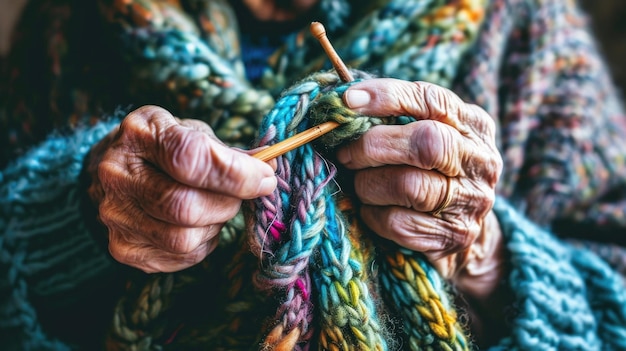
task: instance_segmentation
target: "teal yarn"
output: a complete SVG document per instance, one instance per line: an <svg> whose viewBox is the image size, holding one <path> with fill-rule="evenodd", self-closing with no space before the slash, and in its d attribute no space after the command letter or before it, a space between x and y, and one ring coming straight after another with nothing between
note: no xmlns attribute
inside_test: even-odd
<svg viewBox="0 0 626 351"><path fill-rule="evenodd" d="M619 241L625 227L624 202L612 202L612 195L617 195L624 183L623 134L616 132L623 118L623 113L597 51L589 35L585 20L572 1L550 0L492 0L484 20L476 42L470 39L455 46L447 43L450 55L439 48L446 45L446 41L465 32L454 28L440 39L445 26L419 23L421 16L407 21L406 36L397 31L394 22L385 10L376 11L373 19L366 16L365 6L359 6L362 2L352 0L348 22L343 28L357 28L356 19L376 24L381 18L380 25L374 25L378 35L371 35L372 28L364 25L356 37L338 38L345 33L337 30L338 35L331 38L336 47L354 44L353 54L341 50L340 55L355 65L381 76L390 76L410 80L428 80L451 88L466 100L482 105L502 126L500 130L502 150L507 164L500 186L501 197L495 209L503 223L504 234L516 244L508 246L508 253L515 258L511 263L512 271L506 282L514 292L515 307L518 313L506 322L511 326L506 337L495 350L528 349L568 350L574 348L597 350L624 349L622 299L622 287L604 264L593 255L569 247L555 248L564 244L534 226L525 224L524 215L535 222L547 226L554 218L565 218L571 225L558 233L565 236L580 232L594 241L599 230L615 234L611 238ZM83 221L70 216L74 213L62 204L77 202L76 192L66 190L78 186L74 177L79 161L71 157L73 149L55 148L56 156L40 158L46 162L31 162L30 155L16 159L20 172L4 173L0 186L2 189L17 190L13 192L3 190L0 195L12 194L10 198L3 199L0 220L0 252L7 275L0 277L2 303L0 308L1 344L8 349L76 349L71 338L41 323L44 317L61 326L59 314L51 318L48 308L56 299L40 301L42 295L32 294L41 279L49 281L55 276L63 276L63 284L43 284L57 289L58 294L66 294L69 288L83 289L85 285L91 285L91 280L80 278L72 282L72 269L106 256L94 245L77 246L76 256L60 257L45 252L78 232L86 236ZM257 348L257 334L263 324L255 320L256 316L275 316L278 309L275 301L257 292L247 271L257 267L258 259L241 253L247 248L241 243L241 250L227 250L225 246L213 253L201 267L176 275L171 295L164 295L168 290L167 280L160 276L150 276L145 286L155 289L149 291L140 289L140 297L148 296L149 305L138 308L141 323L145 316L157 318L154 324L134 324L132 318L119 318L130 323L134 330L119 328L128 332L127 336L135 340L130 345L135 348L145 347L225 350ZM120 80L108 69L103 80L116 88L128 87L132 94L120 103L129 101L138 104L148 101L164 103L175 115L201 117L210 123L222 124L225 138L238 129L225 125L233 120L232 126L237 127L242 118L233 118L223 122L219 117L224 113L234 117L243 117L230 112L229 108L205 113L199 108L201 99L194 95L195 79L203 74L201 68L193 66L193 50L189 56L183 45L177 45L181 57L171 56L167 59L157 58L149 48L142 48L141 45L151 45L156 42L141 36L126 43L139 45L135 48L106 45L107 41L95 40L83 43L63 40L63 32L53 32L54 43L45 41L41 46L63 65L62 75L50 78L45 73L34 80L37 84L28 84L29 80L17 80L25 89L8 98L15 106L28 108L26 115L14 114L10 107L7 115L13 122L2 124L7 126L6 135L16 135L19 143L0 148L3 155L16 155L14 148L24 149L30 136L21 130L34 130L38 122L29 119L33 116L40 116L33 111L48 111L48 102L55 107L69 107L50 115L64 123L74 115L73 107L89 106L89 112L96 119L103 107L99 102L68 99L84 97L95 99L102 98L115 104L119 102L119 96L108 96L119 90L107 89L107 85L95 85L101 89L87 87L78 93L68 88L52 91L34 91L33 87L46 86L65 88L60 82L73 82L68 75L67 66L83 73L83 66L63 56L63 49L69 46L72 52L93 52L93 48L101 48L98 52L109 55L120 51L139 56L120 63L120 67L136 69L132 81ZM317 72L327 64L326 58L316 59L318 43L306 36L300 42L298 35L289 38L289 45L282 56L271 63L275 74L267 73L271 83L273 77L279 84L266 87L281 91L284 87L312 72ZM373 49L371 55L368 48L387 43L398 43L398 47L404 45L402 38L409 38L412 33L428 33L418 44L404 46L416 56L404 55L405 60L400 65L393 58L398 53L393 46ZM176 97L182 97L179 104L163 98L158 94L170 82L155 75L171 61L179 65L174 75L176 83L171 90ZM398 8L403 4L428 5L428 10L459 1L395 1L391 2L373 1L367 7L380 5L389 9ZM227 40L207 40L211 48L227 63L233 58L230 51L214 47L216 43L236 43L236 37L218 32L220 37ZM401 331L403 321L386 328L390 319L400 317L377 310L378 321L384 331ZM246 226L229 226L224 244L240 245L240 235ZM349 270L370 274L357 279L370 282L372 266L355 264L368 260L356 257L347 261L355 263ZM50 57L43 54L31 56L23 62L22 71L22 77L32 67L51 67L43 62L33 59ZM77 307L70 303L64 312L81 308L90 313L101 303L102 299L83 293L91 300L89 304ZM17 236L13 225L20 222L44 224L42 228L29 227L28 237ZM338 262L347 262L342 250L332 256L335 248L344 245L334 238L327 251L330 263L336 256ZM217 320L204 329L194 327L188 319L186 324L179 323L192 315L195 321L206 318ZM310 324L305 318L297 317L284 319L297 322L302 326L307 322L313 338L319 330L317 320ZM96 320L109 320L106 316L101 319L94 314L76 321L97 330ZM171 309L168 300L195 300L194 308L182 309L177 303ZM341 293L331 295L329 287L324 296L332 296L334 306L348 306ZM132 310L135 302L131 291L123 298L126 303L120 303L120 309ZM339 268L332 267L327 274L340 283L350 281L342 277ZM545 306L545 297L542 291L549 291L554 300L562 302L559 306ZM30 187L44 182L55 195L51 197L47 191L30 191ZM314 269L310 282L303 280L303 285L317 291L317 274ZM205 266L227 270L229 274L214 278ZM408 303L404 297L412 295L413 288L408 288L397 294L399 301ZM188 40L204 44L193 37L171 35L172 42ZM304 259L304 256L295 255L295 246L280 259ZM199 6L225 3L218 1L185 1ZM128 21L126 35L138 33L135 23ZM44 155L50 144L46 143L35 146L39 155ZM368 245L358 246L356 242L351 242L352 248L359 247L368 255L372 255ZM196 13L189 13L190 22L202 23ZM12 291L20 297L20 311L16 312L16 304ZM375 295L370 293L369 298L395 298L388 294ZM64 259L72 259L83 256L79 263L63 263ZM103 60L107 68L115 61L104 55ZM86 20L96 23L103 18L85 16ZM38 16L32 21L25 28L36 28ZM405 23L402 17L405 13L396 12L398 23ZM30 270L10 268L28 263ZM204 280L207 288L189 283ZM48 1L51 9L58 10L53 5L64 1ZM314 251L308 262L317 262L318 258ZM168 28L154 31L150 34L162 35ZM107 271L108 264L91 266ZM559 289L546 289L555 280ZM160 306L169 312L161 315L156 312ZM63 7L63 11L54 13L82 13L78 11L64 11L69 7ZM79 129L76 133L88 135L89 129ZM512 203L511 207L499 202L505 198ZM71 32L76 26L58 26ZM323 145L315 144L315 151L325 150ZM35 222L44 217L49 219L51 223ZM317 95L318 99L326 98L326 91ZM99 273L94 271L93 280L100 280ZM216 78L219 83L219 70L212 70ZM194 291L196 300L189 298L189 291ZM470 49L465 56L456 55L466 49ZM301 292L295 289L293 296L302 297ZM429 65L434 65L436 72L431 75ZM314 314L318 300L314 299L312 307ZM259 306L268 308L261 313L257 313ZM56 184L66 184L67 188L56 188ZM49 203L40 202L38 193ZM250 145L237 139L237 145ZM211 344L208 339L219 340L219 343ZM146 4L150 1L138 1L133 4ZM162 285L163 296L156 294ZM340 143L344 136L338 136L335 141ZM177 318L170 318L173 312L178 312ZM18 280L22 285L12 290ZM83 1L70 1L74 3L88 4ZM401 256L406 263L410 256ZM81 139L79 135L66 140ZM212 298L223 293L222 299ZM458 57L458 62L446 60ZM393 349L395 345L388 343L388 348ZM260 116L254 111L249 116ZM320 287L330 284L322 281ZM230 288L239 284L241 289ZM75 335L80 332L69 328ZM562 311L572 312L571 317ZM551 267L541 267L540 262ZM199 36L207 34L199 30ZM399 258L390 263L399 263ZM91 339L92 344L100 339ZM342 209L333 213L346 212ZM274 249L282 248L280 243ZM374 260L382 265L382 260ZM242 129L250 130L249 125ZM40 274L30 275L31 271ZM264 289L266 294L272 290ZM377 291L375 286L370 292ZM432 25L433 31L427 30ZM192 345L186 348L181 345ZM9 222L17 218L17 222Z"/></svg>
<svg viewBox="0 0 626 351"><path fill-rule="evenodd" d="M334 167L319 157L312 146L303 146L276 159L279 164L277 172L281 181L276 194L255 201L256 213L255 235L251 245L252 252L258 254L262 268L255 277L257 289L270 289L276 301L282 301L275 318L276 322L261 348L281 350L308 348L307 344L312 334L313 304L319 306L322 335L319 342L321 348L331 349L335 347L357 347L364 350L386 349L386 344L380 334L381 328L367 284L363 279L366 264L351 257L351 244L345 232L347 225L341 218L332 197L335 190L328 186L335 172ZM286 91L266 117L260 133L260 145L268 145L285 139L310 126L311 121L307 118L309 105L314 108L313 102L332 83L338 83L336 74L323 73L308 78ZM344 298L340 294L350 290L353 296L349 304L344 304ZM291 316L296 316L302 319L297 321L285 319ZM323 331L333 328L332 335ZM314 291L320 292L316 299L313 295ZM312 275L315 288L310 284Z"/></svg>
<svg viewBox="0 0 626 351"><path fill-rule="evenodd" d="M56 305L63 306L64 301L75 296L77 291L88 292L87 284L99 285L98 281L106 281L114 265L112 260L93 237L82 215L82 208L87 205L82 199L84 195L78 179L82 169L83 158L92 146L119 123L119 119L113 118L90 127L77 128L76 134L66 135L59 133L51 135L39 148L35 148L0 172L0 285L0 338L3 342L3 348L10 350L72 350L72 346L47 333L42 326L34 301L43 299L52 307ZM85 332L85 337L92 337L99 332L95 330ZM75 312L61 310L57 312L70 316ZM88 306L96 316L98 308ZM72 326L77 321L64 321ZM94 327L102 323L94 322Z"/></svg>
<svg viewBox="0 0 626 351"><path fill-rule="evenodd" d="M498 197L494 209L506 238L506 249L512 268L507 279L514 295L517 314L510 322L512 333L498 344L493 350L626 350L626 292L621 277L602 260L589 251L572 247L558 240L552 235L526 219L513 209L506 200Z"/></svg>
<svg viewBox="0 0 626 351"><path fill-rule="evenodd" d="M315 145L331 152L332 147L356 138L377 124L411 121L407 118L380 119L359 115L346 108L341 101L341 95L349 84L342 84L334 72L319 72L301 81L285 92L265 118L261 128L259 145L272 145L324 120L335 120L341 125L313 145L307 144L277 158L279 186L274 194L254 201L255 217L250 247L260 260L260 268L255 277L257 289L266 292L279 304L261 348L278 350L305 349L311 343L323 349L352 350L387 350L398 342L386 328L379 314L392 314L380 298L379 283L365 270L373 264L376 253L370 238L363 235L364 230L354 221L348 222L343 211L350 211L350 206L342 209L340 191L333 180L337 168L316 151ZM463 332L455 322L455 313L443 289L444 283L433 268L422 255L407 252L402 254L412 257L421 267L422 274L412 274L413 266L405 266L402 272L409 272L405 279L388 279L380 286L384 295L398 297L408 300L408 313L397 313L404 321L404 333L410 334L408 348L414 350L431 347L455 350L468 349ZM402 296L406 291L405 285L411 286L415 284L429 290L427 296L418 293ZM311 320L320 320L319 330L313 335ZM356 79L368 79L369 75L355 71ZM383 264L375 275L385 276ZM391 299L391 307L399 301ZM428 283L420 285L422 279Z"/></svg>

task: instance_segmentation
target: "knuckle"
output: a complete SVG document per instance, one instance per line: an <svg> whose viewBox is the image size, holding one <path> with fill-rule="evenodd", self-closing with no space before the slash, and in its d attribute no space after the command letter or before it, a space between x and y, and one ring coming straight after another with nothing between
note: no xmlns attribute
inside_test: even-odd
<svg viewBox="0 0 626 351"><path fill-rule="evenodd" d="M411 114L420 111L429 111L430 107L425 97L426 95L425 87L429 83L421 82L412 82L412 88L409 92L399 95L405 98L400 101L405 101L411 104L410 106L404 106L404 110Z"/></svg>
<svg viewBox="0 0 626 351"><path fill-rule="evenodd" d="M480 232L480 227L477 223L473 222L474 223L463 227L466 229L460 231L459 235L460 235L456 249L457 252L464 250L470 247L475 241L478 237Z"/></svg>
<svg viewBox="0 0 626 351"><path fill-rule="evenodd" d="M385 227L389 228L389 231L396 234L400 241L407 235L405 234L413 232L411 222L407 223L403 218L399 218L395 213L390 213Z"/></svg>
<svg viewBox="0 0 626 351"><path fill-rule="evenodd" d="M488 132L495 133L496 129L496 122L486 110L480 106L476 104L467 102L469 103L465 103L466 108L469 114L473 115L475 121L480 123L479 124L483 127L482 130Z"/></svg>
<svg viewBox="0 0 626 351"><path fill-rule="evenodd" d="M196 170L199 162L197 153L194 152L194 143L196 139L192 137L192 134L188 129L179 133L165 135L163 143L165 148L168 148L172 150L172 166L177 167L186 167L191 171L189 172Z"/></svg>
<svg viewBox="0 0 626 351"><path fill-rule="evenodd" d="M430 200L432 186L431 185L431 179L420 174L413 174L408 179L400 183L404 184L404 193L402 194L402 198L407 198L409 202L407 207L411 207L415 209L423 208L425 203Z"/></svg>
<svg viewBox="0 0 626 351"><path fill-rule="evenodd" d="M151 106L145 106L137 109L129 113L122 121L120 125L120 133L123 135L127 135L129 131L134 131L143 129L147 127L149 118L151 114L152 108Z"/></svg>
<svg viewBox="0 0 626 351"><path fill-rule="evenodd" d="M390 207L392 208L385 208L381 209L377 216L370 216L369 220L379 228L384 228L391 233L397 234L401 233L406 230L406 219L400 216L400 211L395 210L397 209ZM369 214L374 214L377 209L369 208Z"/></svg>
<svg viewBox="0 0 626 351"><path fill-rule="evenodd" d="M437 242L439 250L447 252L452 251L456 245L456 241L453 234L449 232L445 232L437 236L438 239Z"/></svg>
<svg viewBox="0 0 626 351"><path fill-rule="evenodd" d="M459 219L456 224L452 226L451 230L447 231L442 235L440 237L440 246L442 250L451 253L455 253L463 250L469 247L474 241L476 237L476 233L472 230L471 226L467 223Z"/></svg>
<svg viewBox="0 0 626 351"><path fill-rule="evenodd" d="M193 226L200 222L203 212L203 207L198 204L193 191L188 191L184 190L180 191L173 189L172 190L163 192L161 198L157 200L158 206L162 209L159 211L172 218L172 220L176 223Z"/></svg>
<svg viewBox="0 0 626 351"><path fill-rule="evenodd" d="M130 248L124 243L122 238L122 234L116 231L111 230L109 234L109 242L108 249L112 257L117 261L121 263L133 266L136 266L142 262L141 257L143 255L137 254L139 250Z"/></svg>
<svg viewBox="0 0 626 351"><path fill-rule="evenodd" d="M394 241L395 241L402 246L411 248L424 246L424 242L418 245L414 241L420 237L416 233L424 232L427 229L420 226L419 220L405 211L399 211L393 209L389 210L388 215L384 220L385 220L383 228L385 228L391 233L393 233Z"/></svg>
<svg viewBox="0 0 626 351"><path fill-rule="evenodd" d="M194 230L189 228L182 228L174 233L170 233L164 243L164 248L169 252L176 254L187 254L191 253L199 247L202 243L201 238L203 237L200 235L195 235Z"/></svg>
<svg viewBox="0 0 626 351"><path fill-rule="evenodd" d="M482 179L489 187L490 189L494 189L499 179L503 169L503 161L498 152L482 160L483 166L481 168L481 172L478 179Z"/></svg>
<svg viewBox="0 0 626 351"><path fill-rule="evenodd" d="M493 170L493 176L491 180L494 185L499 179L504 167L504 163L502 158L499 152L496 151L493 158L492 157L491 162L490 169Z"/></svg>
<svg viewBox="0 0 626 351"><path fill-rule="evenodd" d="M437 118L448 117L452 112L457 113L454 110L452 102L455 100L451 99L452 94L447 90L434 84L425 84L424 86L423 97L427 103L426 105L430 114L431 118Z"/></svg>
<svg viewBox="0 0 626 351"><path fill-rule="evenodd" d="M133 220L128 218L133 218L130 214L135 212L131 204L120 203L117 198L108 196L103 199L98 206L98 219L108 228L110 232L113 231L118 234L123 234L119 228L130 228L129 224L131 224Z"/></svg>
<svg viewBox="0 0 626 351"><path fill-rule="evenodd" d="M121 145L126 149L136 152L141 152L148 147L144 144L149 144L153 143L156 136L162 134L163 130L167 130L168 123L165 121L175 118L166 110L157 106L147 105L134 110L125 117L120 124L118 133L118 137L121 141Z"/></svg>
<svg viewBox="0 0 626 351"><path fill-rule="evenodd" d="M492 187L488 187L490 188L484 190L482 193L482 201L479 202L479 207L478 205L479 213L480 217L483 217L492 207L495 202L496 194L495 196L495 191Z"/></svg>
<svg viewBox="0 0 626 351"><path fill-rule="evenodd" d="M488 135L495 139L495 137L497 129L496 121L492 118L490 114L489 114L481 107L477 105L474 105L474 107L482 118L481 119L485 126L487 136Z"/></svg>
<svg viewBox="0 0 626 351"><path fill-rule="evenodd" d="M99 163L97 167L97 171L98 179L104 188L106 189L116 184L119 177L119 169L116 163L104 160Z"/></svg>
<svg viewBox="0 0 626 351"><path fill-rule="evenodd" d="M425 169L432 169L442 164L442 160L446 153L441 150L445 150L446 140L445 134L437 121L426 120L414 123L409 137L410 143L409 153L410 152L409 158L411 162L415 162Z"/></svg>
<svg viewBox="0 0 626 351"><path fill-rule="evenodd" d="M146 105L138 108L128 114L124 119L123 123L127 122L129 127L136 126L143 126L147 125L149 121L159 118L159 116L166 116L171 115L163 108L158 106L152 105Z"/></svg>
<svg viewBox="0 0 626 351"><path fill-rule="evenodd" d="M106 200L101 202L99 206L98 213L98 219L108 228L110 228L115 221L113 215L113 211L111 211L111 207L108 200Z"/></svg>
<svg viewBox="0 0 626 351"><path fill-rule="evenodd" d="M212 145L212 140L206 134L199 132L187 129L170 135L170 137L165 137L163 141L163 147L171 151L171 167L178 172L184 173L184 177L190 179L196 178L196 180L202 179L205 175L206 171L212 169L212 162L210 149Z"/></svg>
<svg viewBox="0 0 626 351"><path fill-rule="evenodd" d="M363 162L368 158L378 161L385 155L383 149L380 145L388 142L388 138L386 138L382 133L377 133L378 129L376 129L371 133L366 133L362 139L361 138L362 142L356 142L351 144L351 148L361 148L360 152L354 152L354 154L361 157Z"/></svg>

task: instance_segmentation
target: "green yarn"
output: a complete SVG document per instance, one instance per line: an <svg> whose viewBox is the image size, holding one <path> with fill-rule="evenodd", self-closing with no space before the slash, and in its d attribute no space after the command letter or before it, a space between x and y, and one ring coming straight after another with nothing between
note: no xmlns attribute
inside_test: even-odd
<svg viewBox="0 0 626 351"><path fill-rule="evenodd" d="M341 91L334 91L323 95L313 103L309 117L311 121L309 125L317 125L329 120L338 122L341 126L320 137L315 143L324 147L333 148L343 142L353 140L359 137L373 126L384 122L380 119L363 116L352 110L348 109L344 106L340 95ZM324 108L316 108L317 104Z"/></svg>
<svg viewBox="0 0 626 351"><path fill-rule="evenodd" d="M421 255L411 255L390 244L390 252L376 250L370 234L352 213L352 206L347 198L334 198L338 191L332 180L335 173L334 166L321 158L310 144L277 158L280 187L275 194L254 201L247 216L249 238L239 233L240 240L231 248L223 247L198 267L177 273L150 276L144 283L134 281L119 305L108 343L122 349L144 349L167 344L177 348L208 347L215 349L247 349L258 343L260 349L283 350L306 349L309 344L332 350L392 350L401 338L413 351L430 347L464 351L468 346L446 292L443 281ZM355 114L344 106L339 95L345 88L334 73L323 72L311 76L286 91L266 117L261 132L260 145L268 145L285 139L312 123L311 115L323 116L318 111L337 111L323 115L343 123L334 139L344 138L384 121ZM220 286L204 297L212 301L208 311L195 317L186 316L185 298L192 289L206 289L206 284ZM392 332L389 322L396 313L402 320L404 332ZM377 277L386 277L383 270L405 274L379 284ZM418 265L394 264L397 254ZM375 273L367 272L376 260L385 261ZM362 78L368 76L356 71L355 76ZM406 305L398 304L399 295ZM397 119L385 119L387 124ZM179 320L183 327L174 324ZM229 236L229 230L221 234Z"/></svg>
<svg viewBox="0 0 626 351"><path fill-rule="evenodd" d="M614 273L593 255L574 250L529 223L517 210L544 224L557 217L565 218L576 232L583 228L575 218L583 218L593 228L624 229L623 203L599 203L586 212L590 199L611 198L624 184L623 142L616 123L622 115L593 46L571 1L492 0L483 22L486 1L338 1L322 0L320 22L333 18L331 39L350 66L409 80L426 80L452 88L469 101L477 102L502 123L503 149L507 165L500 191L515 204L516 210L498 200L496 208L507 239L513 270L508 281L514 291L518 313L510 322L513 330L495 349L624 349L623 289ZM281 238L271 249L276 255L264 256L244 233L255 233L254 226L273 227L248 213L248 224L241 215L224 227L221 247L198 266L172 275L129 275L128 289L118 303L108 343L122 349L258 349L263 345L291 346L290 321L298 322L296 345L351 347L355 345L426 348L470 347L455 324L436 310L453 312L441 281L422 266L421 256L395 248L369 243L367 230L345 217L351 208L335 197L313 197L309 190L331 191L332 186L315 177L332 168L309 150L280 166L301 165L289 171L298 181L282 184L282 194L258 207L269 208L281 201L290 216L297 210L322 220L276 229ZM330 73L319 73L329 64L308 31L288 36L285 46L271 57L262 88L254 89L246 82L238 52L235 18L226 1L159 2L143 1L102 1L104 12L93 18L80 9L98 4L83 1L57 0L44 2L66 18L71 13L103 26L105 35L78 42L62 31L81 27L34 21L52 39L42 55L22 55L23 67L11 71L17 83L10 93L6 127L11 153L38 138L33 116L63 126L96 117L113 104L161 103L179 117L200 117L212 125L220 137L234 145L248 147L261 122L271 124L267 113L275 103L283 111L300 111L295 122L263 130L268 142L282 139L299 128L333 117L346 125L315 145L315 151L329 151L381 121L353 115L338 104L343 88ZM0 262L7 273L0 282L3 298L0 317L1 339L17 349L69 349L73 346L41 324L38 316L46 313L28 301L36 290L46 302L53 287L58 294L83 286L110 264L96 245L76 239L86 234L83 221L77 216L76 175L82 162L70 136L40 146L1 174ZM280 277L281 269L294 262L302 265L293 285L259 287L259 283ZM295 298L311 302L312 320L282 313ZM314 73L311 87L324 86L314 97L298 89L303 76ZM31 83L24 75L33 67L53 67L55 73L36 75ZM291 85L292 96L273 100L264 88L276 95ZM342 223L320 233L308 225ZM90 87L90 72L108 72ZM298 196L316 200L291 208ZM331 113L318 113L314 105L321 102ZM98 59L81 57L95 47ZM406 331L402 345L389 341ZM90 133L80 129L72 131L78 139ZM69 245L72 255L54 255ZM271 341L266 336L285 320ZM110 66L120 67L120 74L110 73ZM365 314L377 317L359 324ZM383 123L408 123L408 118ZM437 294L439 303L426 302ZM386 282L376 287L374 277ZM331 298L318 298L323 290ZM296 104L309 107L309 114Z"/></svg>

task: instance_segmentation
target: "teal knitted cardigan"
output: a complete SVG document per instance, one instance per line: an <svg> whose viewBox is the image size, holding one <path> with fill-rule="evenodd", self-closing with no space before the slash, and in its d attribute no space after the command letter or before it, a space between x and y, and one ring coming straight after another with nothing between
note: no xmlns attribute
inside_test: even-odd
<svg viewBox="0 0 626 351"><path fill-rule="evenodd" d="M103 123L93 128L84 130L71 137L52 137L3 172L0 208L2 212L2 253L0 261L4 275L1 283L2 298L0 323L2 343L9 350L70 350L80 346L66 343L47 331L41 324L36 305L31 299L33 295L53 295L76 290L88 291L86 284L93 283L93 277L103 276L114 264L86 229L80 214L80 196L72 180L77 178L80 172L81 158L94 141L104 136L113 123ZM517 311L509 322L510 334L490 350L622 350L626 348L626 291L623 280L609 265L587 249L573 247L526 219L502 197L497 197L494 209L505 237L507 254L511 269L506 280L513 293L513 303L510 307ZM92 337L99 337L97 330L85 331ZM89 322L88 326L95 328L103 321ZM58 210L49 215L52 202ZM102 293L95 292L91 298L104 297ZM17 256L14 252L29 253Z"/></svg>
<svg viewBox="0 0 626 351"><path fill-rule="evenodd" d="M561 237L569 235L593 240L596 233L620 243L624 232L623 190L626 183L624 133L618 122L623 113L580 13L567 1L512 1L493 1L479 36L455 75L454 90L467 100L480 104L499 120L501 143L506 169L494 209L504 233L510 270L505 282L512 292L514 313L508 322L510 333L492 348L499 349L617 350L626 348L626 298L622 279L607 263L585 248L573 247L549 231L552 226ZM123 111L107 120L73 129L70 133L55 132L9 164L0 174L0 313L0 342L10 350L59 350L85 348L100 337L98 326L108 324L107 296L119 290L117 277L126 271L108 256L84 211L88 208L80 178L83 159L89 148L115 126Z"/></svg>

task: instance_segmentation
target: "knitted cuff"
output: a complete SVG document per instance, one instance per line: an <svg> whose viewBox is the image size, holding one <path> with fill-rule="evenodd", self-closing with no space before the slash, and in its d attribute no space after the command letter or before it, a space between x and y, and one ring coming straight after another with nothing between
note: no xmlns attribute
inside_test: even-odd
<svg viewBox="0 0 626 351"><path fill-rule="evenodd" d="M70 290L112 268L112 259L94 241L81 214L81 196L78 181L83 159L93 144L102 138L117 124L118 120L111 120L86 128L79 128L71 135L52 135L44 142L16 160L0 173L0 273L0 332L12 330L14 342L22 342L32 349L58 348L58 343L48 338L40 327L35 309L31 303L32 299L43 298L52 303L51 296L61 297Z"/></svg>
<svg viewBox="0 0 626 351"><path fill-rule="evenodd" d="M23 256L19 264L29 277L33 278L37 290L44 295L73 286L89 276L98 273L96 267L102 267L107 260L86 229L87 225L81 214L82 196L80 192L79 175L82 169L83 159L92 146L103 137L116 125L117 121L101 122L90 128L78 129L72 136L54 135L9 166L2 173L2 186L0 190L0 212L7 221L3 230L4 248L13 247L13 257Z"/></svg>
<svg viewBox="0 0 626 351"><path fill-rule="evenodd" d="M504 199L499 198L493 207L502 228L511 269L508 280L514 299L512 308L513 316L509 322L512 333L500 342L493 350L558 350L584 349L589 350L613 350L623 346L626 334L626 295L619 277L602 261L587 250L575 249L526 219L514 209Z"/></svg>

